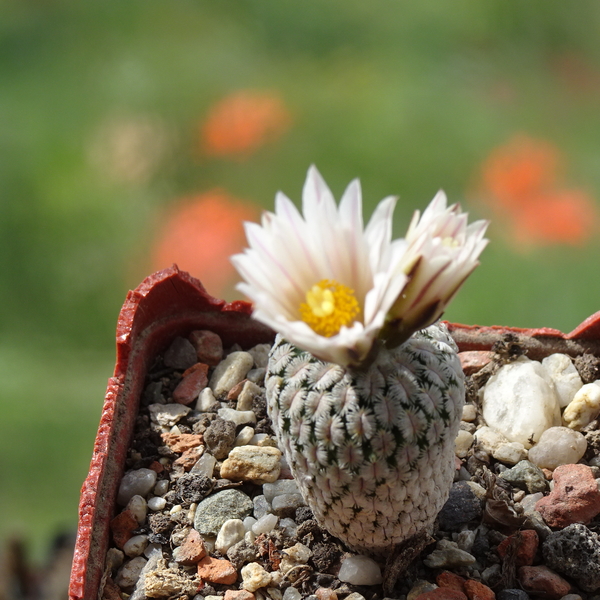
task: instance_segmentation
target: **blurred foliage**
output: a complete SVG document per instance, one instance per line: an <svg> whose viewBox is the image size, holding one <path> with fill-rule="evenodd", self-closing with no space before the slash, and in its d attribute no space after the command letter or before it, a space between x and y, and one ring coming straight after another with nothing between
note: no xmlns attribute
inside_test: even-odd
<svg viewBox="0 0 600 600"><path fill-rule="evenodd" d="M479 185L481 166L491 152L520 132L555 145L565 157L565 182L596 199L600 191L600 151L598 147L600 80L600 5L592 0L566 3L557 0L421 1L307 0L303 1L183 0L176 3L143 0L78 3L71 0L5 0L0 6L0 302L3 372L13 383L3 388L4 417L0 439L0 470L12 486L3 488L2 508L37 541L60 523L74 526L78 489L87 467L106 377L110 374L116 316L126 292L154 268L151 257L167 211L181 200L217 188L263 208L271 208L275 191L280 189L298 202L307 166L315 162L338 197L352 177L362 180L367 216L380 198L397 192L396 233L401 235L414 208L423 208L441 186L476 217L495 216ZM599 307L600 280L596 277L598 246L594 238L574 245L549 244L516 248L505 222L493 221L482 266L465 286L446 316L451 320L470 323L554 327L568 331ZM288 129L247 156L211 156L202 150L201 126L214 104L240 90L253 90L281 97L292 118ZM14 432L23 429L36 440L25 455ZM61 494L40 507L39 495L51 489Z"/></svg>

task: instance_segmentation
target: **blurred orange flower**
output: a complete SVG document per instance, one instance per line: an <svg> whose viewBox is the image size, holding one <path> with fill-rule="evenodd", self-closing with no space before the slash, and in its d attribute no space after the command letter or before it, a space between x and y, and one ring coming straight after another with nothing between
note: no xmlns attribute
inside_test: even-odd
<svg viewBox="0 0 600 600"><path fill-rule="evenodd" d="M230 256L242 251L246 242L243 227L243 221L256 221L260 213L260 209L254 205L234 198L223 190L215 189L198 196L181 200L169 209L161 226L152 250L152 261L154 270L165 268L175 263L182 269L189 272L201 281L209 293L216 297L230 300L240 295L234 293L234 285L238 280L237 273L230 262Z"/></svg>
<svg viewBox="0 0 600 600"><path fill-rule="evenodd" d="M275 140L287 130L291 123L291 117L282 100L275 94L242 90L228 96L217 103L210 109L207 117L201 128L202 149L207 155L220 156L236 155L245 158L265 143Z"/></svg>
<svg viewBox="0 0 600 600"><path fill-rule="evenodd" d="M581 245L588 241L595 231L597 220L596 208L593 199L582 189L562 189L561 184L561 172L564 159L559 149L553 144L519 134L507 143L494 150L484 162L481 169L481 189L478 196L490 206L496 218L507 222L511 236L521 247L534 245L553 244Z"/></svg>

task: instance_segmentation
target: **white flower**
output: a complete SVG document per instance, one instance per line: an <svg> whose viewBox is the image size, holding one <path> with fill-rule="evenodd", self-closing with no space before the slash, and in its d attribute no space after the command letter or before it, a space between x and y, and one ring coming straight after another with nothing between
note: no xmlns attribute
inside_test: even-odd
<svg viewBox="0 0 600 600"><path fill-rule="evenodd" d="M277 193L274 213L265 212L261 225L246 222L246 232L250 248L231 259L245 281L237 287L254 302L254 317L274 329L290 342L308 351L318 358L344 366L359 363L365 358L385 322L388 312L408 280L407 275L398 267L405 248L403 240L391 241L392 215L396 199L389 196L378 205L367 226L363 229L361 188L358 180L352 181L344 193L338 208L331 192L315 167L309 169L303 192L303 215L283 193Z"/></svg>
<svg viewBox="0 0 600 600"><path fill-rule="evenodd" d="M478 258L489 240L483 238L488 225L487 221L477 221L467 226L467 213L462 213L458 204L447 207L446 195L440 190L420 218L419 210L415 212L406 236L407 248L401 260L402 269L411 278L390 311L389 337L393 342L392 346L405 340L415 331L426 327L440 318L446 306L479 263Z"/></svg>

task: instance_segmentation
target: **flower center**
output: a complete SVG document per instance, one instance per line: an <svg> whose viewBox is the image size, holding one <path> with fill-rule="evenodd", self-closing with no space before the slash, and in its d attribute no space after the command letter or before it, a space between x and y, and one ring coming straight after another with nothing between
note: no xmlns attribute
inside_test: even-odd
<svg viewBox="0 0 600 600"><path fill-rule="evenodd" d="M353 290L333 280L323 279L306 292L306 302L300 305L300 311L301 319L306 323L317 333L326 337L330 337L338 333L342 326L346 326L353 322L360 311L360 307Z"/></svg>

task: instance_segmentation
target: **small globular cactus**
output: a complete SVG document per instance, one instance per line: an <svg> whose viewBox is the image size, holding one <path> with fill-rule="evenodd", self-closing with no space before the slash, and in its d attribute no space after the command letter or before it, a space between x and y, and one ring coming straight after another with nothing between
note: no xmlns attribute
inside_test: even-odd
<svg viewBox="0 0 600 600"><path fill-rule="evenodd" d="M395 198L382 201L364 230L359 182L350 183L338 208L329 190L315 168L310 169L303 192L303 217L284 195L277 196L276 212L264 215L262 225L247 224L250 249L232 259L245 280L238 288L255 302L254 316L279 332L269 357L266 380L268 410L275 433L301 491L319 524L356 551L382 555L389 552L398 544L429 531L448 496L454 473L454 445L464 401L464 379L454 342L439 318L444 308L474 268L487 241L483 238L487 223L480 221L467 226L467 216L455 205L447 208L445 194L439 192L422 216L416 212L405 238L391 241L391 221Z"/></svg>

